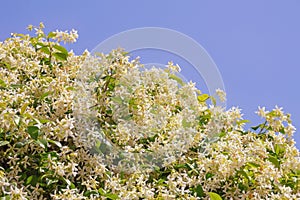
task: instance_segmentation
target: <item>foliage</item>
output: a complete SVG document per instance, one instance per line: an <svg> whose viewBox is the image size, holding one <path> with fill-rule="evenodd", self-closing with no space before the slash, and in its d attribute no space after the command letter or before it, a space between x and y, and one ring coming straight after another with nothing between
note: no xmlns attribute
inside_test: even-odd
<svg viewBox="0 0 300 200"><path fill-rule="evenodd" d="M300 165L299 152L292 137L295 130L291 123L290 116L277 107L269 112L259 107L258 114L266 121L248 131L242 127L249 121L243 119L240 110L234 107L227 110L214 105L208 106L206 102L210 97L196 89L194 83L185 83L175 75L179 68L170 62L166 70L155 69L144 70L138 60L131 60L125 52L116 50L107 55L92 56L86 51L81 55L77 56L65 49L59 42L75 42L78 36L76 31L66 32L57 31L47 34L43 32L43 23L38 27L29 26L29 30L36 31L35 35L14 34L0 45L0 198L5 199L231 199L300 199ZM154 166L151 171L142 171L134 162L130 165L135 171L128 173L118 170L114 163L105 161L109 154L105 154L106 148L102 141L95 139L94 135L101 134L91 130L90 124L95 122L107 140L120 149L141 154L146 151L155 152L163 162L161 166ZM95 117L86 116L93 121L85 121L84 114L90 112L95 113ZM158 153L166 153L171 156L164 157Z"/></svg>

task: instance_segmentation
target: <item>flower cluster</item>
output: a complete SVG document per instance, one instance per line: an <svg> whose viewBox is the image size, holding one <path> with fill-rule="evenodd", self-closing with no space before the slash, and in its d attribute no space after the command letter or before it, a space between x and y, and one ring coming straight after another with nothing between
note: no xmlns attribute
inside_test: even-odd
<svg viewBox="0 0 300 200"><path fill-rule="evenodd" d="M215 105L209 105L205 102L212 97L199 91L193 82L185 83L176 75L181 69L170 61L165 69L144 69L138 59L132 59L124 51L117 49L106 55L91 56L86 50L82 55L77 56L65 49L59 42L75 42L78 36L76 31L66 32L57 31L45 34L41 23L39 27L29 26L28 29L36 31L34 35L15 34L0 44L0 197L6 199L196 199L300 199L300 155L293 139L295 128L291 123L290 115L283 112L282 108L276 107L271 112L259 107L257 114L263 118L264 122L245 131L244 124L250 122L242 118L241 109L234 107L227 110ZM221 100L226 100L225 92L216 90Z"/></svg>

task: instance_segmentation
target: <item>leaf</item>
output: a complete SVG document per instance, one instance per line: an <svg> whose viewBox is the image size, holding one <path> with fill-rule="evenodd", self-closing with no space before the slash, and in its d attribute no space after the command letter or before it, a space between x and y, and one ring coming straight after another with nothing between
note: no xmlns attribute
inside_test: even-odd
<svg viewBox="0 0 300 200"><path fill-rule="evenodd" d="M210 199L213 200L222 200L222 199L218 194L213 192L209 192Z"/></svg>
<svg viewBox="0 0 300 200"><path fill-rule="evenodd" d="M56 36L57 34L53 32L49 32L47 36L47 38L52 38Z"/></svg>
<svg viewBox="0 0 300 200"><path fill-rule="evenodd" d="M39 119L39 122L43 124L50 122L50 120L46 119Z"/></svg>
<svg viewBox="0 0 300 200"><path fill-rule="evenodd" d="M75 87L69 86L65 88L67 89L65 90L71 91L69 90L74 91L75 89Z"/></svg>
<svg viewBox="0 0 300 200"><path fill-rule="evenodd" d="M268 159L271 163L273 163L275 167L280 168L280 163L277 158L276 158L273 156L269 156Z"/></svg>
<svg viewBox="0 0 300 200"><path fill-rule="evenodd" d="M1 79L0 80L0 87L6 87L6 86L5 82Z"/></svg>
<svg viewBox="0 0 300 200"><path fill-rule="evenodd" d="M32 175L28 177L25 184L27 185L30 184L34 186L35 186L38 180L37 176L33 175Z"/></svg>
<svg viewBox="0 0 300 200"><path fill-rule="evenodd" d="M198 101L203 102L204 102L211 97L207 94L203 94L197 97Z"/></svg>
<svg viewBox="0 0 300 200"><path fill-rule="evenodd" d="M222 137L226 136L226 134L223 130L221 133L219 133L218 137L222 138Z"/></svg>
<svg viewBox="0 0 300 200"><path fill-rule="evenodd" d="M190 122L186 122L188 121L184 119L183 118L182 123L183 128L186 128L191 127L191 123Z"/></svg>
<svg viewBox="0 0 300 200"><path fill-rule="evenodd" d="M63 53L55 52L57 53L53 53L53 55L57 60L66 61L67 60L67 56L69 55Z"/></svg>
<svg viewBox="0 0 300 200"><path fill-rule="evenodd" d="M48 141L44 139L40 139L35 142L40 146L45 149L47 147L48 143Z"/></svg>
<svg viewBox="0 0 300 200"><path fill-rule="evenodd" d="M9 70L11 70L12 69L10 64L5 62L0 62L0 67L7 68Z"/></svg>
<svg viewBox="0 0 300 200"><path fill-rule="evenodd" d="M183 168L184 169L188 169L188 166L185 164L178 164L173 167L177 170Z"/></svg>
<svg viewBox="0 0 300 200"><path fill-rule="evenodd" d="M114 200L119 199L118 195L112 193L108 193L103 196L107 197L109 199Z"/></svg>
<svg viewBox="0 0 300 200"><path fill-rule="evenodd" d="M247 120L239 120L241 121L237 121L236 124L239 125L246 123L249 123L251 121Z"/></svg>
<svg viewBox="0 0 300 200"><path fill-rule="evenodd" d="M207 180L215 175L213 174L208 172L205 176L206 180Z"/></svg>
<svg viewBox="0 0 300 200"><path fill-rule="evenodd" d="M285 150L283 146L284 145L279 144L275 144L274 147L275 152L278 157L280 154L285 152Z"/></svg>
<svg viewBox="0 0 300 200"><path fill-rule="evenodd" d="M30 184L33 178L33 175L32 175L28 177L25 184L27 185Z"/></svg>
<svg viewBox="0 0 300 200"><path fill-rule="evenodd" d="M71 181L69 179L62 177L61 178L69 187L71 185Z"/></svg>
<svg viewBox="0 0 300 200"><path fill-rule="evenodd" d="M250 180L250 179L247 173L243 170L236 171L239 172L237 173L243 176L248 180Z"/></svg>
<svg viewBox="0 0 300 200"><path fill-rule="evenodd" d="M99 149L101 145L101 141L100 140L96 140L96 142L95 146L98 150Z"/></svg>
<svg viewBox="0 0 300 200"><path fill-rule="evenodd" d="M212 102L215 107L216 105L216 99L214 97L210 97Z"/></svg>
<svg viewBox="0 0 300 200"><path fill-rule="evenodd" d="M100 195L104 196L105 195L105 191L101 188L97 191L101 194Z"/></svg>
<svg viewBox="0 0 300 200"><path fill-rule="evenodd" d="M51 92L49 91L44 93L40 96L41 101L42 100L44 99L51 94Z"/></svg>
<svg viewBox="0 0 300 200"><path fill-rule="evenodd" d="M260 167L260 165L253 162L248 162L247 165L254 168Z"/></svg>
<svg viewBox="0 0 300 200"><path fill-rule="evenodd" d="M70 188L73 189L75 189L77 187L74 185L75 184L71 182Z"/></svg>
<svg viewBox="0 0 300 200"><path fill-rule="evenodd" d="M23 105L20 110L20 113L21 115L24 114L24 113L26 109L30 103L26 102L28 103L23 104Z"/></svg>
<svg viewBox="0 0 300 200"><path fill-rule="evenodd" d="M38 42L34 44L35 48L38 48L39 49L43 47L46 47L47 45L41 42Z"/></svg>
<svg viewBox="0 0 300 200"><path fill-rule="evenodd" d="M62 46L58 45L54 45L53 48L57 50L66 55L68 55L68 51Z"/></svg>
<svg viewBox="0 0 300 200"><path fill-rule="evenodd" d="M48 47L44 46L39 49L40 50L48 55L50 54L50 49Z"/></svg>
<svg viewBox="0 0 300 200"><path fill-rule="evenodd" d="M21 124L21 120L20 116L17 115L13 117L15 118L13 119L18 128L19 128L20 124Z"/></svg>
<svg viewBox="0 0 300 200"><path fill-rule="evenodd" d="M7 196L0 197L0 200L10 200L11 199L9 195L5 195Z"/></svg>
<svg viewBox="0 0 300 200"><path fill-rule="evenodd" d="M54 144L59 147L60 147L61 149L62 145L59 141L49 140L48 141L48 142Z"/></svg>
<svg viewBox="0 0 300 200"><path fill-rule="evenodd" d="M14 89L23 87L25 85L21 84L11 84L10 87L14 88Z"/></svg>
<svg viewBox="0 0 300 200"><path fill-rule="evenodd" d="M116 103L121 104L123 103L123 101L121 97L111 97L111 100Z"/></svg>
<svg viewBox="0 0 300 200"><path fill-rule="evenodd" d="M197 197L203 197L204 196L204 192L202 187L203 186L199 185L193 190L196 192Z"/></svg>
<svg viewBox="0 0 300 200"><path fill-rule="evenodd" d="M10 143L7 141L0 141L0 147L3 146L7 145L8 144Z"/></svg>
<svg viewBox="0 0 300 200"><path fill-rule="evenodd" d="M184 84L184 83L181 78L177 76L174 74L169 74L169 78L174 80L178 82L176 83L179 83L182 87Z"/></svg>
<svg viewBox="0 0 300 200"><path fill-rule="evenodd" d="M28 126L27 129L27 131L31 137L32 138L36 140L37 140L39 131L39 128L36 126Z"/></svg>

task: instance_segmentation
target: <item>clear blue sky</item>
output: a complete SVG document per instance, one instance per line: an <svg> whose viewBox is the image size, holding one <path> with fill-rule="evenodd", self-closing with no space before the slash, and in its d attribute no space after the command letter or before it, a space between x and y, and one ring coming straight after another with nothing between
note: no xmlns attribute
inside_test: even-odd
<svg viewBox="0 0 300 200"><path fill-rule="evenodd" d="M61 0L43 1L23 0L16 1L6 0L1 2L0 23L0 41L9 37L11 32L24 32L28 24L38 25L40 21L44 22L48 31L58 29L77 29L80 35L78 42L69 46L78 54L85 49L91 50L100 42L112 35L129 29L148 26L164 27L179 31L191 37L201 44L209 53L217 65L222 75L226 89L228 106L238 106L243 109L244 117L250 119L254 125L262 120L254 114L258 106L265 106L270 109L277 105L283 107L285 111L291 113L294 124L299 130L295 135L298 148L300 148L300 58L300 1L295 0L285 1L258 0L246 1L231 0L225 1L210 1L192 0L188 1L160 0L142 1L134 0L120 1L113 0L107 1L77 1Z"/></svg>

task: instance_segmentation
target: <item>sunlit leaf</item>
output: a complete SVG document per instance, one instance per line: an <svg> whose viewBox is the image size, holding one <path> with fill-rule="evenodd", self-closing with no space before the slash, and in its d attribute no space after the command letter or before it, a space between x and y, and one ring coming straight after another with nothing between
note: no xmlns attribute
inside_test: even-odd
<svg viewBox="0 0 300 200"><path fill-rule="evenodd" d="M7 145L8 144L10 143L7 141L0 141L0 147L3 146Z"/></svg>
<svg viewBox="0 0 300 200"><path fill-rule="evenodd" d="M204 102L211 97L207 94L203 94L201 95L200 95L197 97L198 101L203 102Z"/></svg>
<svg viewBox="0 0 300 200"><path fill-rule="evenodd" d="M58 45L53 45L53 48L59 51L63 54L68 55L68 51L62 46Z"/></svg>
<svg viewBox="0 0 300 200"><path fill-rule="evenodd" d="M213 200L222 200L222 199L218 194L213 192L209 192L210 199Z"/></svg>
<svg viewBox="0 0 300 200"><path fill-rule="evenodd" d="M53 32L49 32L47 36L47 38L52 38L56 36L57 34Z"/></svg>
<svg viewBox="0 0 300 200"><path fill-rule="evenodd" d="M169 74L169 78L174 80L182 86L184 85L184 83L181 78L177 76L174 74Z"/></svg>
<svg viewBox="0 0 300 200"><path fill-rule="evenodd" d="M67 59L67 54L56 52L57 53L53 53L53 55L57 60L66 61Z"/></svg>

